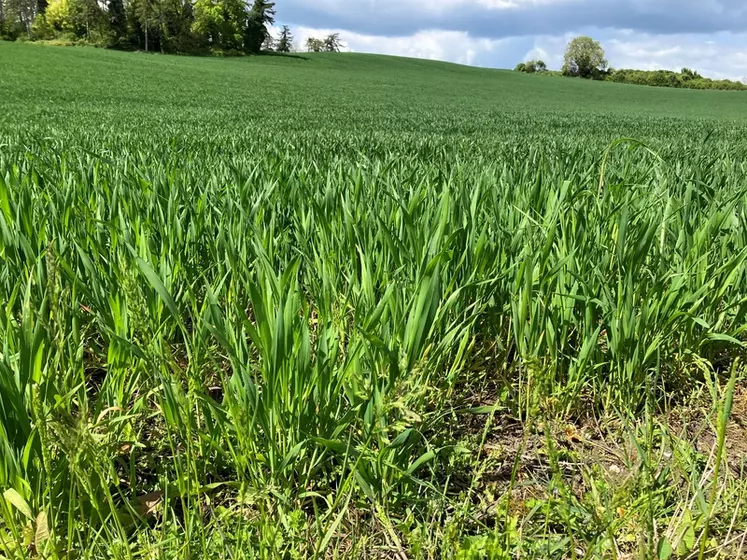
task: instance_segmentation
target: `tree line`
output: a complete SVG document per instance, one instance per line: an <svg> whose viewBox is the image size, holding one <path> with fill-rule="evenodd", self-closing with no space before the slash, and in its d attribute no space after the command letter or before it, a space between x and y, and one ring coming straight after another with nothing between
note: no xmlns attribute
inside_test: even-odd
<svg viewBox="0 0 747 560"><path fill-rule="evenodd" d="M715 80L701 76L698 72L688 68L684 68L679 72L660 70L648 71L629 69L610 69L604 79L613 82L660 87L667 87L693 89L736 90L745 91L747 87L744 83L725 79L721 80Z"/></svg>
<svg viewBox="0 0 747 560"><path fill-rule="evenodd" d="M550 72L543 60L531 60L519 63L514 70L519 72L558 75L649 86L696 89L747 90L747 84L741 82L728 80L715 80L704 77L692 69L684 68L679 72L667 70L648 70L616 69L609 67L604 50L600 43L589 37L577 37L568 43L565 53L563 66L560 72Z"/></svg>
<svg viewBox="0 0 747 560"><path fill-rule="evenodd" d="M283 26L277 38L272 35L271 27L275 22L275 3L267 0L251 0L250 4L244 0L0 0L0 39L55 40L66 43L84 43L113 48L188 54L255 54L264 51L290 52L297 49L289 26ZM307 51L339 51L343 45L337 33L322 39L310 38L306 45Z"/></svg>

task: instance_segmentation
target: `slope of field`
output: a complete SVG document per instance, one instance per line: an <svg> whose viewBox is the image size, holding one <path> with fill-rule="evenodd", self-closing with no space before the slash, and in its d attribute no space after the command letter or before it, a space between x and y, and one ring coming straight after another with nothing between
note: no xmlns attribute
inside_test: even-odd
<svg viewBox="0 0 747 560"><path fill-rule="evenodd" d="M0 557L133 558L612 558L737 557L747 534L745 456L747 396L741 359L747 331L747 95L596 83L373 55L341 54L215 59L0 43L0 492Z"/></svg>
<svg viewBox="0 0 747 560"><path fill-rule="evenodd" d="M117 129L176 133L182 125L201 124L222 129L224 134L246 133L248 127L262 123L284 125L304 132L321 127L331 133L356 129L380 133L469 134L477 131L495 141L508 141L513 131L562 138L557 129L563 127L577 142L590 137L613 138L625 135L672 140L671 127L702 119L714 120L727 129L746 120L745 97L738 92L709 92L677 91L557 78L544 80L514 72L473 68L438 62L359 54L321 54L225 59L144 55L82 48L62 49L7 43L0 46L1 80L4 116L23 126L49 126L73 118L83 126L90 124Z"/></svg>

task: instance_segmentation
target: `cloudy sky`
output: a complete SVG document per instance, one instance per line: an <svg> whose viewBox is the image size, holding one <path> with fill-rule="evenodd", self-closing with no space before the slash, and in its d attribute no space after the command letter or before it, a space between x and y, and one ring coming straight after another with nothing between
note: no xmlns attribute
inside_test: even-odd
<svg viewBox="0 0 747 560"><path fill-rule="evenodd" d="M350 50L437 59L488 67L507 68L524 59L543 58L552 69L561 67L564 46L570 37L585 33L601 41L611 65L618 68L665 69L695 68L708 77L747 78L747 0L278 0L278 24L290 24L299 42L309 37L338 31Z"/></svg>

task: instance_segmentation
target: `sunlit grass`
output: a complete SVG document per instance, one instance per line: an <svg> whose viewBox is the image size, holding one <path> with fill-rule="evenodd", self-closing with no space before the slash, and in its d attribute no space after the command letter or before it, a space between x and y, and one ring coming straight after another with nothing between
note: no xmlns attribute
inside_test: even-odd
<svg viewBox="0 0 747 560"><path fill-rule="evenodd" d="M0 557L356 557L374 550L403 557L622 557L634 550L650 558L730 547L746 527L738 471L724 450L747 329L747 152L733 94L667 91L553 80L404 60L355 56L222 61L0 44L0 83L10 95L0 99L0 491ZM603 425L627 479L586 463L586 454L559 444L557 426L584 426L592 417ZM689 440L685 424L667 424L666 413L697 405L715 438L711 457ZM522 425L513 456L495 451L507 428ZM514 497L532 479L535 495ZM526 466L525 453L536 453L540 467Z"/></svg>

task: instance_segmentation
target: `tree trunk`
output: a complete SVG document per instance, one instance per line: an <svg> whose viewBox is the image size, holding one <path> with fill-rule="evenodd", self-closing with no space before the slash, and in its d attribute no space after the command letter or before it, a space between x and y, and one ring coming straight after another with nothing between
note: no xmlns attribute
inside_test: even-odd
<svg viewBox="0 0 747 560"><path fill-rule="evenodd" d="M21 24L24 25L27 31L28 38L31 39L32 37L32 25L34 17L34 12L31 6L22 4L19 9L18 14L19 19Z"/></svg>
<svg viewBox="0 0 747 560"><path fill-rule="evenodd" d="M149 50L149 43L148 26L146 21L145 28L145 52L147 53Z"/></svg>

